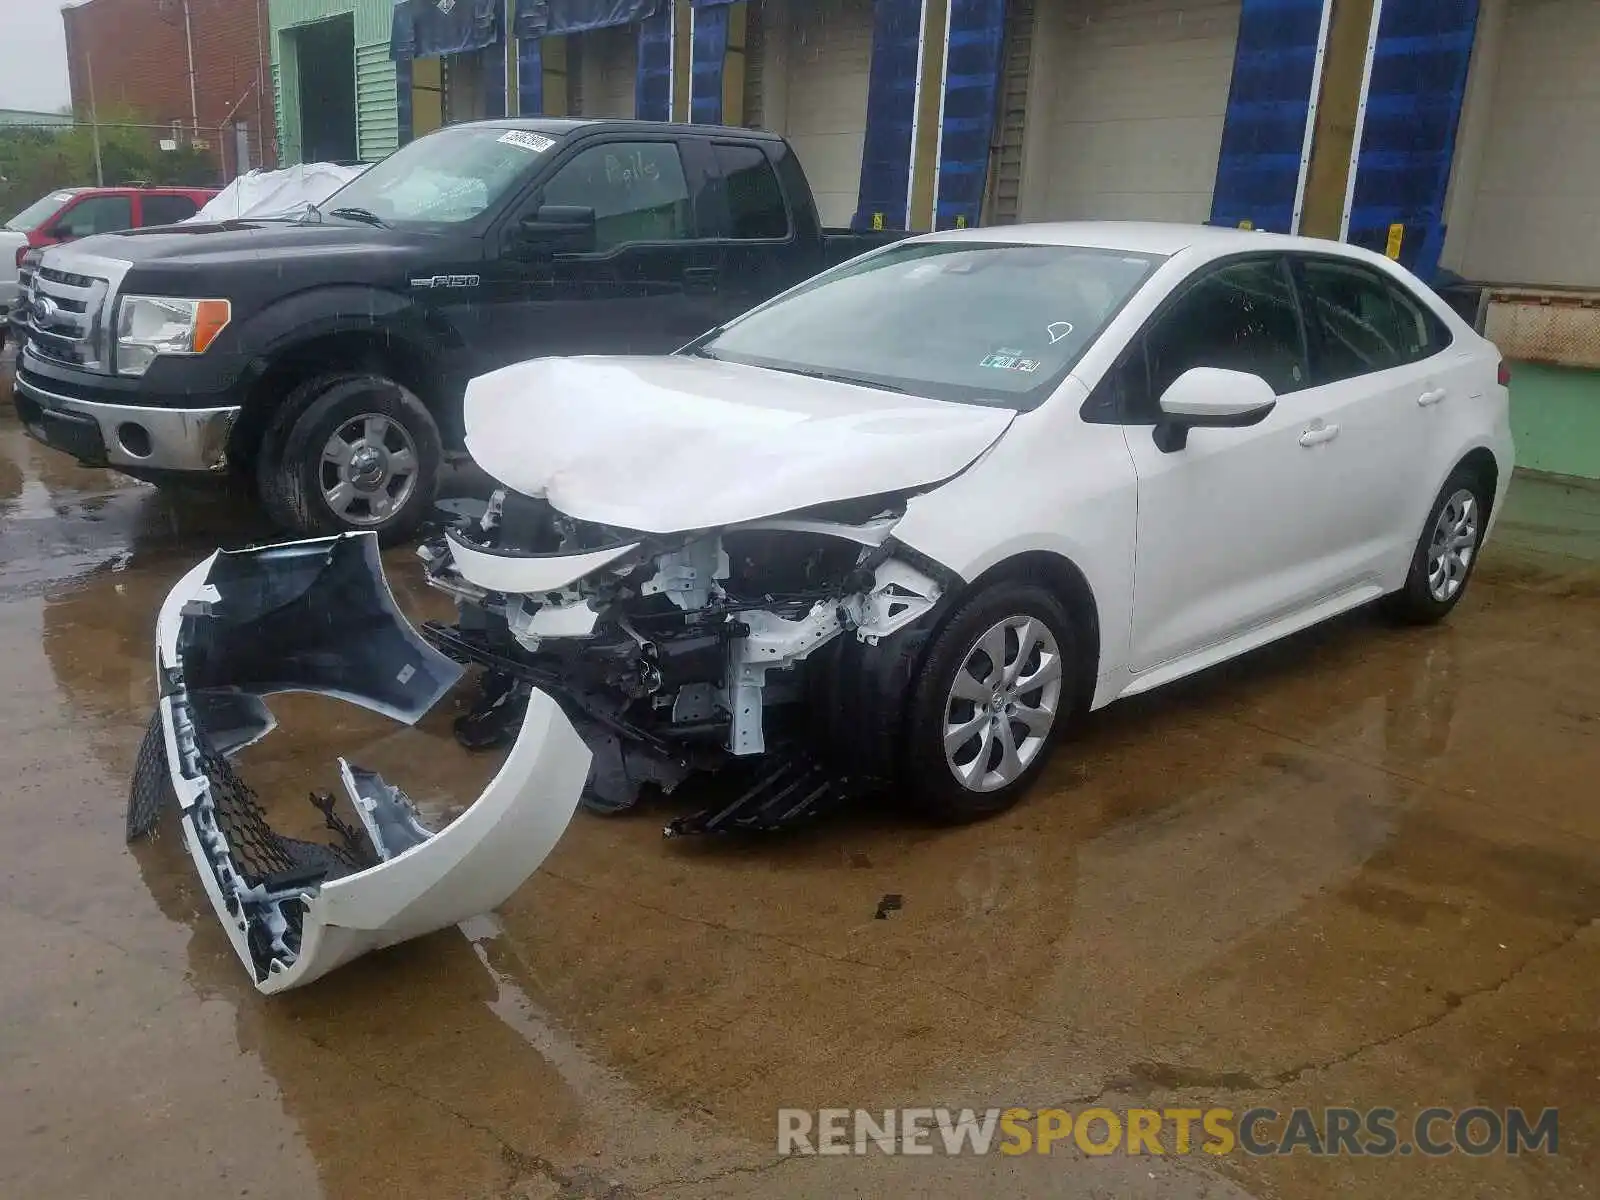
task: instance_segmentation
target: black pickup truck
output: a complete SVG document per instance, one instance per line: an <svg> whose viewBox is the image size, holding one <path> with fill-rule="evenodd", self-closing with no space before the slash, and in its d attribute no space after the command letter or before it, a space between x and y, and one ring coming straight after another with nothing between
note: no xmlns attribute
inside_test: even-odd
<svg viewBox="0 0 1600 1200"><path fill-rule="evenodd" d="M783 138L746 129L624 121L509 119L451 126L409 144L300 217L179 226L99 236L47 251L27 296L27 339L18 356L14 403L32 436L85 462L154 481L206 477L247 481L278 525L303 534L372 529L391 542L412 532L432 507L442 458L462 437L461 398L468 379L512 362L548 355L668 352L801 280L902 235L823 230L804 171Z"/></svg>

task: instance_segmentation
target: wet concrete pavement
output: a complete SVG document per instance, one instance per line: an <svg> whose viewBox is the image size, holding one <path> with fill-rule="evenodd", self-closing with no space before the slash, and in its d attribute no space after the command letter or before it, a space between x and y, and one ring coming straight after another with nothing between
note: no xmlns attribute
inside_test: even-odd
<svg viewBox="0 0 1600 1200"><path fill-rule="evenodd" d="M1360 615L1091 721L1027 802L997 822L933 832L886 811L849 815L797 836L750 844L664 844L659 813L605 820L581 814L542 871L496 916L363 960L306 990L265 1001L247 983L172 832L130 848L121 837L127 777L154 697L151 634L158 602L178 574L218 543L236 546L266 533L225 499L173 501L146 486L73 466L25 439L6 405L0 412L0 756L6 829L0 864L0 1196L26 1198L336 1197L1147 1196L1576 1197L1596 1190L1600 1158L1600 497L1523 483L1468 598L1445 628L1402 632ZM778 1107L1111 1107L1560 1106L1560 1154L1422 1159L1071 1156L775 1159ZM399 781L427 808L475 795L496 762L455 748L444 712L407 731L327 701L275 702L283 727L249 756L250 781L295 809L308 789L333 786L340 752ZM441 610L404 554L389 556L403 604L414 614ZM873 919L887 893L904 896L902 910Z"/></svg>

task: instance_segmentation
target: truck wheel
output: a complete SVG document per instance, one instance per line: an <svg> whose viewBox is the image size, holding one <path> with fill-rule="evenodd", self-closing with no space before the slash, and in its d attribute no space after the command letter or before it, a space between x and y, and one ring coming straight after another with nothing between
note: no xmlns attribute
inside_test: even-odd
<svg viewBox="0 0 1600 1200"><path fill-rule="evenodd" d="M309 535L373 530L386 545L401 541L414 532L433 506L442 456L441 436L432 417L413 392L384 376L340 374L313 378L292 391L265 431L257 468L259 493L270 518L280 527Z"/></svg>
<svg viewBox="0 0 1600 1200"><path fill-rule="evenodd" d="M1035 779L1075 709L1076 646L1070 621L1060 601L1048 590L1032 584L1004 580L984 589L954 612L932 643L908 707L906 778L918 807L944 823L965 823L989 817L1009 808Z"/></svg>

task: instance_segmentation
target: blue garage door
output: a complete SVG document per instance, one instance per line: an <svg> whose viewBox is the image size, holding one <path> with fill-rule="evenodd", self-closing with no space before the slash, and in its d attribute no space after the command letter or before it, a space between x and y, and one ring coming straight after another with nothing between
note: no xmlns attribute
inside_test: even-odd
<svg viewBox="0 0 1600 1200"><path fill-rule="evenodd" d="M1444 235L1443 210L1478 14L1478 0L1382 0L1362 137L1348 219L1347 241L1382 252L1388 247L1392 226L1403 226L1399 261L1429 279L1437 268Z"/></svg>
<svg viewBox="0 0 1600 1200"><path fill-rule="evenodd" d="M1286 233L1291 231L1301 172L1322 21L1323 0L1244 0L1211 214L1212 224L1238 226L1247 221L1255 228Z"/></svg>

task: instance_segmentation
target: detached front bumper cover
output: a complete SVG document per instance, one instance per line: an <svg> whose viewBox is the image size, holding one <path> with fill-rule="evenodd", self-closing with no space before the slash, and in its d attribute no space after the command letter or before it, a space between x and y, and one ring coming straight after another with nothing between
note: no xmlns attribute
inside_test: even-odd
<svg viewBox="0 0 1600 1200"><path fill-rule="evenodd" d="M319 692L413 725L458 681L462 669L426 644L400 613L383 577L375 535L353 534L234 553L218 551L185 575L163 603L157 626L159 705L130 791L129 836L150 831L163 803L175 797L186 847L232 944L261 992L272 994L308 983L362 954L456 924L501 905L537 868L567 828L588 774L591 754L551 697L535 691L519 735L499 773L471 806L440 831L427 828L404 793L374 773L340 759L336 767L359 828L336 817L331 796L318 803L338 840L328 844L290 839L273 830L259 801L233 768L232 757L276 725L262 698L278 692Z"/></svg>

